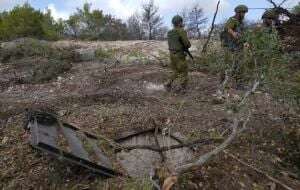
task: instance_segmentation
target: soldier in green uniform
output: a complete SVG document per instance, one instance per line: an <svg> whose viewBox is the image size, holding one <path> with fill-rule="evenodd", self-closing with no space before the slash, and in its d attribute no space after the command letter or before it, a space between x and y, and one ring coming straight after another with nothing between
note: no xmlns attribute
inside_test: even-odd
<svg viewBox="0 0 300 190"><path fill-rule="evenodd" d="M174 28L168 32L168 43L170 54L170 58L171 62L170 66L172 71L172 73L168 81L165 85L165 87L168 91L171 90L173 82L174 82L177 78L180 83L180 87L177 91L185 92L188 80L188 65L186 61L186 56L187 56L186 52L191 46L191 44L187 36L187 32L184 30L183 19L181 16L177 15L173 17L172 22Z"/></svg>
<svg viewBox="0 0 300 190"><path fill-rule="evenodd" d="M278 16L275 12L274 10L270 9L268 10L267 10L263 13L262 18L263 21L262 28L269 30L267 32L271 33L275 28L274 29L274 24L275 20L279 17Z"/></svg>
<svg viewBox="0 0 300 190"><path fill-rule="evenodd" d="M241 84L241 77L242 73L240 59L241 61L242 56L242 52L244 45L245 45L243 40L244 24L244 20L245 16L248 11L248 7L244 5L238 5L235 9L235 14L233 17L229 18L224 27L224 31L221 34L221 42L225 52L225 61L227 65L234 63L234 67L232 73L233 77L236 79L237 85L238 86L242 85ZM221 73L221 82L223 81L225 77L225 73Z"/></svg>
<svg viewBox="0 0 300 190"><path fill-rule="evenodd" d="M257 58L262 57L266 58L265 57L271 52L275 53L281 51L280 43L278 33L275 27L275 22L277 18L278 20L278 16L276 13L273 9L269 9L264 12L262 16L263 23L261 25L254 29L254 31L250 33L247 37L247 41L250 45L252 49L256 51L256 54ZM262 62L264 61L259 61Z"/></svg>
<svg viewBox="0 0 300 190"><path fill-rule="evenodd" d="M221 38L223 47L224 47L233 52L242 50L243 46L242 36L244 31L244 22L245 15L248 11L248 10L247 6L243 5L240 5L235 8L235 15L228 20L225 25L224 30L221 35Z"/></svg>

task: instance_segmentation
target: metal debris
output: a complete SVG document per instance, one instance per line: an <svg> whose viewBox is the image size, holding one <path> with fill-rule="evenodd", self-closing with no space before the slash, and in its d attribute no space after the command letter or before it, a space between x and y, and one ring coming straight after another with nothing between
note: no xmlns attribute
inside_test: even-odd
<svg viewBox="0 0 300 190"><path fill-rule="evenodd" d="M101 150L98 145L99 139L95 136L91 134L84 132L79 131L79 129L71 125L64 123L60 124L58 120L50 114L46 114L32 114L29 118L26 128L30 130L30 144L35 148L42 151L54 156L58 158L83 167L88 169L98 174L106 176L111 177L118 175L118 173L112 169L112 164L108 157Z"/></svg>

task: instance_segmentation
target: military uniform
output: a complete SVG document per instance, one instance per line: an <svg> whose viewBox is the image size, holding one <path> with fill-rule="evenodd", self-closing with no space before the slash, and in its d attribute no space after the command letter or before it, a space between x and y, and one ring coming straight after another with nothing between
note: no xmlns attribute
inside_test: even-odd
<svg viewBox="0 0 300 190"><path fill-rule="evenodd" d="M242 52L244 44L243 36L244 30L244 25L243 21L238 19L234 16L229 18L224 27L224 29L220 36L223 49L224 49L225 56L224 60L226 65L229 65L234 64L232 69L232 74L235 79L237 83L242 83L242 79L243 71L241 60L243 60L243 52ZM248 8L244 5L240 5L235 8L235 12L237 13L242 12L247 12ZM234 38L229 32L230 29L239 35L238 39ZM225 76L225 72L224 71L221 75L221 82L224 80Z"/></svg>
<svg viewBox="0 0 300 190"><path fill-rule="evenodd" d="M243 48L243 44L241 40L242 39L234 39L228 32L229 29L231 29L235 32L237 32L241 37L244 30L244 23L240 21L234 17L231 17L226 23L224 28L222 40L222 45L227 49L233 52L235 51L239 51Z"/></svg>
<svg viewBox="0 0 300 190"><path fill-rule="evenodd" d="M176 27L175 25L174 29L170 30L168 33L168 43L170 54L170 61L171 59L170 67L172 71L172 73L166 85L169 89L170 88L172 84L176 79L180 82L181 88L186 88L186 87L188 80L188 65L186 61L186 56L185 50L190 49L191 45L190 41L188 40L187 33L183 28L184 27ZM174 24L176 20L174 19L178 19L181 20L179 16L173 18L173 24Z"/></svg>

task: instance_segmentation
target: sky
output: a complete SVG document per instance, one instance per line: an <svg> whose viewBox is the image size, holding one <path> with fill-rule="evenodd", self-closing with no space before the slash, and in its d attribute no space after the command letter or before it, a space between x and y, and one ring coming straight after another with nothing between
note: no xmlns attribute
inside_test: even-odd
<svg viewBox="0 0 300 190"><path fill-rule="evenodd" d="M60 18L67 19L69 15L75 12L77 7L81 7L85 2L91 3L93 9L98 9L102 10L107 14L111 14L118 18L120 18L125 21L128 17L136 12L141 12L141 5L148 0L0 0L0 10L11 10L14 6L28 2L35 8L43 11L48 8L52 11L52 16L56 19ZM180 13L183 8L188 8L192 6L196 3L200 4L204 11L206 16L211 20L213 16L218 0L154 0L156 5L158 5L160 9L159 10L160 15L163 16L165 24L170 26L172 16ZM233 10L236 6L240 4L244 4L251 8L267 8L273 6L265 0L221 0L220 10L216 19L217 23L223 21L234 14ZM255 10L251 9L246 17L249 20L259 20L264 10ZM300 0L287 0L283 7L292 7L296 5ZM282 2L282 0L274 0L274 2L278 3Z"/></svg>

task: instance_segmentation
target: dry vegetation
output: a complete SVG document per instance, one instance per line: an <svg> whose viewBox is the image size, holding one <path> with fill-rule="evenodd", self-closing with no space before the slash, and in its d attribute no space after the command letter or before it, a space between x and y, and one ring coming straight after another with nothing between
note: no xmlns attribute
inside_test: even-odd
<svg viewBox="0 0 300 190"><path fill-rule="evenodd" d="M23 48L20 54L6 52L0 64L0 189L147 189L152 189L149 181L142 179L131 179L124 177L119 177L111 179L104 179L83 169L46 156L32 149L27 142L26 135L23 129L25 108L42 110L57 113L67 122L95 134L103 135L109 138L113 138L120 132L135 128L145 129L152 127L151 120L154 119L159 127L170 127L172 132L179 132L183 134L190 140L202 138L227 136L230 132L232 113L227 110L231 104L240 101L243 92L228 88L228 102L220 104L213 95L219 87L216 66L206 65L214 57L207 57L199 61L198 65L191 64L190 82L187 93L183 95L166 92L162 86L170 71L165 65L168 63L166 42L153 41L111 42L78 42L60 41L49 44L45 42L42 52L48 52L45 56L40 54L33 48L18 46L17 50ZM248 128L240 137L236 139L226 152L223 152L202 167L198 167L180 177L175 189L284 189L281 185L271 180L266 176L272 176L293 189L300 189L300 159L299 155L300 119L299 114L289 106L274 100L270 94L257 90L250 100L249 106L253 113L248 124ZM217 144L197 147L196 155L201 155L214 148ZM200 52L194 41L193 52ZM264 174L257 172L254 168L260 169ZM23 50L29 51L24 55Z"/></svg>

